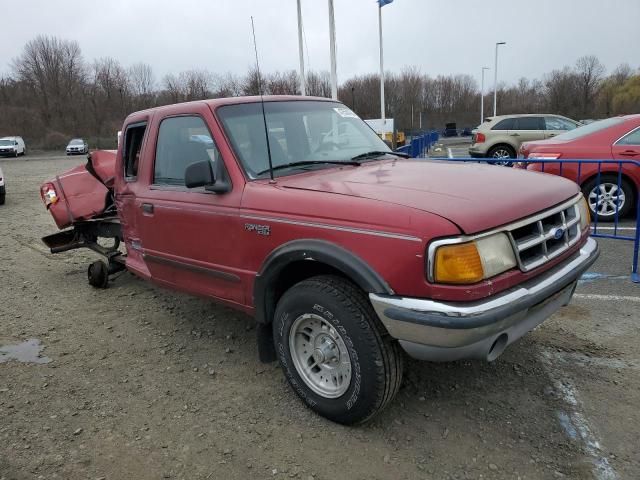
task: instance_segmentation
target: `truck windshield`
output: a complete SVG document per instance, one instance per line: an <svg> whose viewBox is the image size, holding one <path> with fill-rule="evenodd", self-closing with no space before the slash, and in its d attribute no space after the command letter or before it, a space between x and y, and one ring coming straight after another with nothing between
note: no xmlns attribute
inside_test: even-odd
<svg viewBox="0 0 640 480"><path fill-rule="evenodd" d="M289 101L265 102L264 106L273 167L294 164L289 168L281 168L273 172L276 177L298 173L301 169L316 168L327 168L335 165L327 162L343 161L348 164L354 156L373 151L392 152L371 128L349 109L340 103L321 101L304 101ZM264 122L260 103L247 103L221 107L217 111L234 150L250 179L261 178L268 175L269 164Z"/></svg>
<svg viewBox="0 0 640 480"><path fill-rule="evenodd" d="M0 146L5 146L14 145L14 141L12 140L0 140Z"/></svg>

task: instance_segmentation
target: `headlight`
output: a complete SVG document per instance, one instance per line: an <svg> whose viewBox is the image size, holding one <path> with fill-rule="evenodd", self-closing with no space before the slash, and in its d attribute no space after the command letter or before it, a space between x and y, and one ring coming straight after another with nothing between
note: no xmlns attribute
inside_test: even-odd
<svg viewBox="0 0 640 480"><path fill-rule="evenodd" d="M433 261L433 278L435 282L442 283L465 284L475 283L499 274L516 266L516 260L512 246L506 234L499 233L468 242L441 246L436 249Z"/></svg>
<svg viewBox="0 0 640 480"><path fill-rule="evenodd" d="M583 195L578 204L580 219L580 225L581 231L588 227L591 222L590 210L586 200Z"/></svg>

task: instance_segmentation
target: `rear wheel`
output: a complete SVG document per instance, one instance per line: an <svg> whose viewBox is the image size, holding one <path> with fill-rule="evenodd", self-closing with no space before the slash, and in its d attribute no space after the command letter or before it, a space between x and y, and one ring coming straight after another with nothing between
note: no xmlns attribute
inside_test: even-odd
<svg viewBox="0 0 640 480"><path fill-rule="evenodd" d="M507 145L498 145L492 148L487 152L487 157L491 159L487 163L495 165L506 166L510 167L513 166L513 162L509 159L514 159L516 156L515 150L511 147Z"/></svg>
<svg viewBox="0 0 640 480"><path fill-rule="evenodd" d="M393 399L399 388L402 379L403 359L398 345L384 330L364 293L349 281L335 276L317 276L294 285L281 297L276 309L273 325L273 333L276 351L287 380L298 395L312 410L333 421L344 424L352 424L365 422L381 410Z"/></svg>
<svg viewBox="0 0 640 480"><path fill-rule="evenodd" d="M592 217L597 217L598 221L615 221L616 208L618 211L618 219L626 216L631 210L635 202L635 193L631 185L626 179L622 178L618 188L618 174L601 174L599 186L596 177L585 183L583 187L583 192L589 206Z"/></svg>
<svg viewBox="0 0 640 480"><path fill-rule="evenodd" d="M3 186L1 187L0 188L0 205L4 205L5 204L6 192L5 187Z"/></svg>
<svg viewBox="0 0 640 480"><path fill-rule="evenodd" d="M109 271L108 267L106 263L102 261L94 261L88 268L88 280L91 286L95 288L107 288L109 279Z"/></svg>

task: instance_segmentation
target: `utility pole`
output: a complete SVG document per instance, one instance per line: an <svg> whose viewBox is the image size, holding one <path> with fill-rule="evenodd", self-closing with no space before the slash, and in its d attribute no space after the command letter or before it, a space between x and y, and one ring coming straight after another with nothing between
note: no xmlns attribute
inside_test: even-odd
<svg viewBox="0 0 640 480"><path fill-rule="evenodd" d="M330 52L331 74L331 84L332 98L336 101L338 97L337 80L336 48L335 28L334 11L334 4L333 0L328 0L329 16Z"/></svg>
<svg viewBox="0 0 640 480"><path fill-rule="evenodd" d="M300 87L301 95L304 96L306 95L306 79L304 63L304 56L302 26L301 0L297 0L297 7L298 29L299 56L300 68Z"/></svg>
<svg viewBox="0 0 640 480"><path fill-rule="evenodd" d="M504 42L497 42L495 45L495 51L494 86L494 94L493 111L493 115L496 116L497 114L497 85L498 63L498 46L507 44Z"/></svg>
<svg viewBox="0 0 640 480"><path fill-rule="evenodd" d="M484 85L485 71L491 69L488 67L482 67L482 79L481 84L480 101L481 99L480 106L480 124L482 124L484 120L484 90L485 92Z"/></svg>
<svg viewBox="0 0 640 480"><path fill-rule="evenodd" d="M383 139L385 138L386 130L385 107L385 96L384 85L385 81L383 61L383 48L382 25L382 3L379 2L378 7L379 5L379 43L380 65L380 97L381 115L383 135Z"/></svg>

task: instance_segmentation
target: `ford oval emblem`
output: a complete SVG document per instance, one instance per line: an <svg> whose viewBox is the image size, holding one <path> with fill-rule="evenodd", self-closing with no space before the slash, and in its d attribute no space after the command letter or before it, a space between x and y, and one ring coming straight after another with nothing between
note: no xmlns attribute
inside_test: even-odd
<svg viewBox="0 0 640 480"><path fill-rule="evenodd" d="M563 237L565 232L564 229L560 228L556 228L554 232L553 231L553 236L555 240L559 240Z"/></svg>

